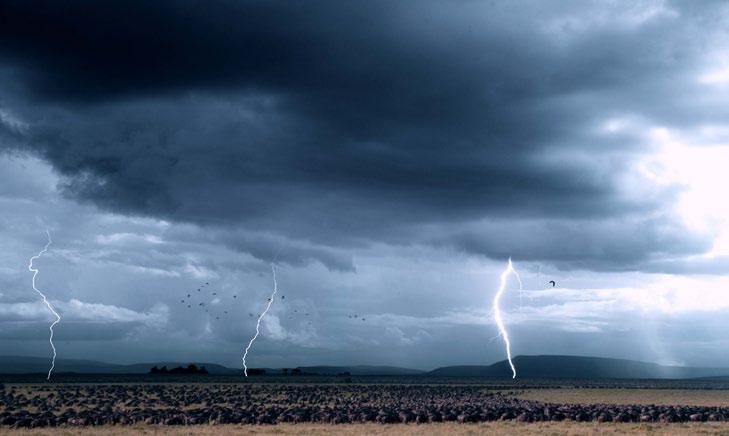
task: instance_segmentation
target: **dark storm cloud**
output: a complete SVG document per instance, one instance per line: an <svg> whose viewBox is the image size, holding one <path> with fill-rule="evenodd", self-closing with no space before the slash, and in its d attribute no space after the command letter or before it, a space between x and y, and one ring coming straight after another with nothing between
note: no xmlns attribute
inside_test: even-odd
<svg viewBox="0 0 729 436"><path fill-rule="evenodd" d="M592 133L607 117L640 111L644 117L677 117L666 109L661 92L684 75L701 42L691 30L698 18L676 21L677 10L636 25L618 16L613 22L592 24L580 3L551 7L538 3L492 2L283 2L269 1L94 2L90 1L38 2L7 1L0 3L0 60L4 77L16 85L3 90L2 104L31 126L23 134L23 148L46 158L65 178L65 193L115 212L146 215L226 229L237 228L287 237L298 251L287 253L293 263L317 259L334 269L353 269L351 258L336 250L379 241L402 244L432 241L432 235L417 233L418 224L452 229L475 220L547 217L578 222L648 213L668 197L647 198L639 203L623 197L616 178L627 169L615 153L625 156L642 152L642 142L634 137L606 138ZM560 253L564 258L594 258L595 264L629 262L665 249L648 235L627 249L609 248L600 253L587 253L577 245ZM454 246L494 256L504 253L504 239L467 238L465 229L451 241ZM274 252L277 238L247 237L225 243L263 258ZM700 244L676 236L674 250L691 252ZM561 19L572 16L588 28L575 30ZM575 149L591 157L580 162L569 158ZM616 233L629 240L628 231Z"/></svg>
<svg viewBox="0 0 729 436"><path fill-rule="evenodd" d="M208 241L229 247L234 250L244 251L259 259L275 262L282 262L295 266L301 266L317 260L331 270L348 271L355 271L352 256L345 251L332 249L324 246L316 246L290 241L284 238L270 236L262 234L248 234L238 231L207 231L203 238ZM200 241L201 236L199 235L190 235L191 239Z"/></svg>
<svg viewBox="0 0 729 436"><path fill-rule="evenodd" d="M482 253L504 259L511 257L515 260L529 260L536 261L547 259L561 269L590 269L615 271L634 270L657 271L663 267L663 272L684 273L697 266L694 262L660 261L660 265L646 265L650 258L649 253L659 258L673 258L710 250L712 241L708 238L692 237L683 234L684 229L667 216L648 219L597 220L587 224L578 222L542 220L538 221L490 223L471 227L443 237L444 244L452 244L468 252ZM705 271L707 267L702 264L700 268ZM715 268L722 266L714 264Z"/></svg>

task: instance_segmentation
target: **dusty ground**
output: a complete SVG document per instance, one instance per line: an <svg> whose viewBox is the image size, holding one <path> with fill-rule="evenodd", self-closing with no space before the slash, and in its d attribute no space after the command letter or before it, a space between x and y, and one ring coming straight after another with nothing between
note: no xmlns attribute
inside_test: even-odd
<svg viewBox="0 0 729 436"><path fill-rule="evenodd" d="M696 390L674 389L541 389L537 390L527 390L515 395L519 398L549 403L583 404L588 403L611 404L673 405L694 406L729 407L729 390Z"/></svg>
<svg viewBox="0 0 729 436"><path fill-rule="evenodd" d="M510 422L497 423L465 424L446 423L417 425L409 424L380 425L376 424L353 424L337 425L315 424L282 424L274 426L240 426L236 425L177 427L151 426L111 426L96 428L56 428L28 430L12 430L0 428L0 434L25 435L110 435L134 434L157 435L198 435L205 436L234 434L251 435L394 435L402 436L419 435L529 435L535 434L560 436L589 435L620 435L624 434L647 435L729 435L729 423L673 424L608 424L564 422L558 423L536 423L526 424Z"/></svg>

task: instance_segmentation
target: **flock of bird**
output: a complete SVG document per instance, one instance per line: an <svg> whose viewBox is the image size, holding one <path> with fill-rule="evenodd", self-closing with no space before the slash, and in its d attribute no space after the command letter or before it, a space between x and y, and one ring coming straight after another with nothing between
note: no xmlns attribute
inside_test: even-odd
<svg viewBox="0 0 729 436"><path fill-rule="evenodd" d="M225 310L214 312L210 310L222 302L217 291L211 292L205 289L210 286L210 282L205 282L196 289L186 294L185 298L180 298L180 303L190 309L196 308L210 315L215 317L215 320L220 320L221 316L229 315L229 311ZM358 319L364 322L366 318L357 314L349 314L348 319ZM293 309L292 314L287 317L292 320L296 314L300 314L299 309ZM232 300L238 301L238 294L231 294ZM248 316L254 319L257 315L249 311ZM303 317L310 317L310 312L302 312ZM280 299L285 300L285 295L281 295ZM268 296L267 301L272 300ZM311 320L307 322L311 325Z"/></svg>
<svg viewBox="0 0 729 436"><path fill-rule="evenodd" d="M204 300L203 293L207 294L206 288L210 285L208 281L199 286L196 290L186 294L186 298L183 298L179 301L189 309L196 308L201 308L205 312L215 317L215 320L220 320L221 316L225 316L229 314L228 310L218 311L215 313L210 313L210 307L215 306L221 302L216 291L211 294L212 298L206 306L206 301L199 301L200 299ZM357 314L350 314L346 316L350 319L358 319L365 322L366 318ZM238 297L236 294L232 294L232 299L236 301ZM249 317L253 318L257 316L253 313L249 312ZM555 281L550 281L548 283L555 287ZM304 317L309 317L311 313L303 313ZM285 295L281 295L280 299L285 301ZM293 313L299 313L298 309L293 309ZM290 315L287 319L293 319L294 315ZM268 296L267 301L272 300ZM311 324L310 320L307 324Z"/></svg>
<svg viewBox="0 0 729 436"><path fill-rule="evenodd" d="M186 294L186 297L180 300L181 304L186 305L188 309L198 308L211 315L218 321L221 317L229 314L228 310L224 310L211 313L211 309L222 301L218 296L218 292L214 291L208 296L209 291L205 288L209 286L209 282L206 282L196 289ZM237 301L237 295L233 294L232 299Z"/></svg>

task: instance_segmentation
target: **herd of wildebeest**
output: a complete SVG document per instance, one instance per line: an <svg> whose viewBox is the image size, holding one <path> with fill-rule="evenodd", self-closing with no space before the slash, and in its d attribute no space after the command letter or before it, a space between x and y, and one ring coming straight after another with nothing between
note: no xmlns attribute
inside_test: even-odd
<svg viewBox="0 0 729 436"><path fill-rule="evenodd" d="M140 423L166 425L316 423L409 423L456 422L462 423L510 420L529 422L543 421L652 422L729 421L729 408L689 406L584 404L558 404L519 399L513 392L499 391L487 386L454 384L335 384L188 384L170 383L148 384L86 384L6 385L0 399L0 422L2 426L19 428L38 427L119 425Z"/></svg>

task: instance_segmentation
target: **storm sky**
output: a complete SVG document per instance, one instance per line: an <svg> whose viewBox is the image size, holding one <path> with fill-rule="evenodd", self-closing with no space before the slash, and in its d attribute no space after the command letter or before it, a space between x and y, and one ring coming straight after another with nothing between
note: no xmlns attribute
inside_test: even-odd
<svg viewBox="0 0 729 436"><path fill-rule="evenodd" d="M565 354L628 358L672 364L729 366L729 169L729 4L707 1L380 1L174 0L50 1L0 0L0 355L49 356L48 326L54 318L31 288L27 260L45 246L47 228L54 239L48 254L37 261L39 285L63 317L56 329L58 356L124 363L159 360L203 360L236 367L273 286L270 265L275 261L281 298L275 300L249 357L249 365L278 367L317 364L389 364L425 369L454 364L488 364L506 358L490 309L500 274L510 256L525 283L522 295L512 282L502 302L515 354Z"/></svg>

